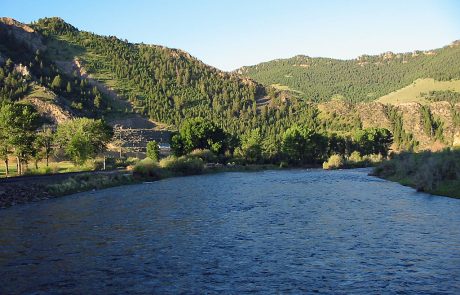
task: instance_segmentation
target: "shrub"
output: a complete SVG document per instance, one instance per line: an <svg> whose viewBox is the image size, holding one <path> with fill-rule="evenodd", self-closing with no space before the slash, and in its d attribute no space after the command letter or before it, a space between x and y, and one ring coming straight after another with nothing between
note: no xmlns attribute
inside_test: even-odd
<svg viewBox="0 0 460 295"><path fill-rule="evenodd" d="M363 157L363 160L367 162L372 164L376 164L382 162L383 160L383 156L380 154L371 154Z"/></svg>
<svg viewBox="0 0 460 295"><path fill-rule="evenodd" d="M391 161L385 161L375 168L374 169L372 173L373 175L378 176L383 178L387 178L394 175L396 172L396 165L395 161L389 160Z"/></svg>
<svg viewBox="0 0 460 295"><path fill-rule="evenodd" d="M125 168L129 166L133 166L139 162L139 159L137 158L130 157L128 158L116 158L115 157L113 166L116 168Z"/></svg>
<svg viewBox="0 0 460 295"><path fill-rule="evenodd" d="M163 174L162 173L161 169L155 161L149 158L145 158L137 163L134 167L133 170L133 176L138 177L161 178Z"/></svg>
<svg viewBox="0 0 460 295"><path fill-rule="evenodd" d="M211 150L207 149L194 149L189 155L190 157L199 158L208 163L213 163L217 161L218 159L217 157Z"/></svg>
<svg viewBox="0 0 460 295"><path fill-rule="evenodd" d="M354 151L348 158L348 162L350 162L352 164L358 164L362 162L363 160L363 159L359 151Z"/></svg>
<svg viewBox="0 0 460 295"><path fill-rule="evenodd" d="M334 154L329 157L328 161L324 162L323 165L323 169L329 170L334 169L342 168L344 165L344 160L342 156L337 154Z"/></svg>
<svg viewBox="0 0 460 295"><path fill-rule="evenodd" d="M202 172L204 168L204 163L201 158L197 158L186 156L182 156L178 158L174 156L168 156L160 161L160 167L171 170L173 172L178 173L182 175L190 175L203 173Z"/></svg>
<svg viewBox="0 0 460 295"><path fill-rule="evenodd" d="M346 162L347 166L354 167L365 167L372 166L376 164L381 163L383 160L383 156L380 154L371 154L362 156L359 151L354 151L348 158Z"/></svg>
<svg viewBox="0 0 460 295"><path fill-rule="evenodd" d="M104 166L104 160L102 159L96 159L92 160L88 160L85 164L86 167L89 164L91 167L90 171L91 170L103 170ZM106 163L107 165L107 162Z"/></svg>
<svg viewBox="0 0 460 295"><path fill-rule="evenodd" d="M441 184L445 187L456 187L459 182L460 170L460 152L453 150L445 150L441 152L404 153L393 156L391 160L384 162L374 169L375 175L385 178L388 178L411 185L420 191L435 192ZM450 191L449 195L458 195Z"/></svg>
<svg viewBox="0 0 460 295"><path fill-rule="evenodd" d="M418 191L425 191L427 192L432 190L435 186L436 181L435 176L435 171L427 170L426 168L424 169L420 169L415 175L413 180L415 187Z"/></svg>

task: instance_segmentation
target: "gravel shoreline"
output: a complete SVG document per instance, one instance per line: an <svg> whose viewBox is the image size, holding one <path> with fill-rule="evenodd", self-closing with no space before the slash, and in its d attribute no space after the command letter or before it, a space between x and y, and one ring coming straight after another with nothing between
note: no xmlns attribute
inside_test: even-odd
<svg viewBox="0 0 460 295"><path fill-rule="evenodd" d="M0 208L7 208L13 206L17 204L22 204L44 200L48 199L53 198L46 190L45 185L41 184L19 183L10 183L4 184L3 182L0 186Z"/></svg>
<svg viewBox="0 0 460 295"><path fill-rule="evenodd" d="M84 174L96 174L94 175L106 174L119 173L121 170L112 170L110 171L77 172L76 172L47 175L27 176L4 178L0 179L0 209L7 208L18 204L22 204L44 200L59 197L59 195L54 196L48 191L47 186L54 184L60 183L69 178Z"/></svg>

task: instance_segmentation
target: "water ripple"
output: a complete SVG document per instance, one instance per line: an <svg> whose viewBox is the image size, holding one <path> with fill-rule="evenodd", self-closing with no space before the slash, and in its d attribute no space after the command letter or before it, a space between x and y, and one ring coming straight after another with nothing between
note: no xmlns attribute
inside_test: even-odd
<svg viewBox="0 0 460 295"><path fill-rule="evenodd" d="M150 294L154 293L227 294L263 293L270 294L328 293L335 294L460 294L460 200L415 193L412 189L366 175L369 170L327 171L311 170L269 171L253 173L230 173L169 179L157 182L109 189L93 193L85 193L7 209L0 212L0 294L88 294L96 292L103 294Z"/></svg>

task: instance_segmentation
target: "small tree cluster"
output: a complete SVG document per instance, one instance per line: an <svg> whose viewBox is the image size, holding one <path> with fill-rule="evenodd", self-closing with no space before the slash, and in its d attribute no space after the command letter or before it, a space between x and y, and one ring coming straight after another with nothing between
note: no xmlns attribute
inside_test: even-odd
<svg viewBox="0 0 460 295"><path fill-rule="evenodd" d="M80 165L90 158L94 158L98 154L105 150L107 144L111 139L113 135L113 131L111 127L106 124L101 120L97 120L85 118L76 118L63 123L58 126L55 139L57 144L63 149L65 153L75 164Z"/></svg>

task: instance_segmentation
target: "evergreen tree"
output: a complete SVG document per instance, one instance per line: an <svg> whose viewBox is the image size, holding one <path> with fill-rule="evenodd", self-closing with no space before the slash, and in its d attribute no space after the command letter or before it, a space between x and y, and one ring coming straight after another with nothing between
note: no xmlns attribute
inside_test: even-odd
<svg viewBox="0 0 460 295"><path fill-rule="evenodd" d="M56 75L58 76L55 76L51 84L51 86L53 89L58 90L62 87L62 80L60 75Z"/></svg>
<svg viewBox="0 0 460 295"><path fill-rule="evenodd" d="M66 90L68 94L69 92L69 94L72 93L72 87L70 82L67 82Z"/></svg>
<svg viewBox="0 0 460 295"><path fill-rule="evenodd" d="M155 141L150 141L147 143L146 150L147 148L146 155L146 156L156 162L158 162L159 161L160 151L158 143Z"/></svg>

